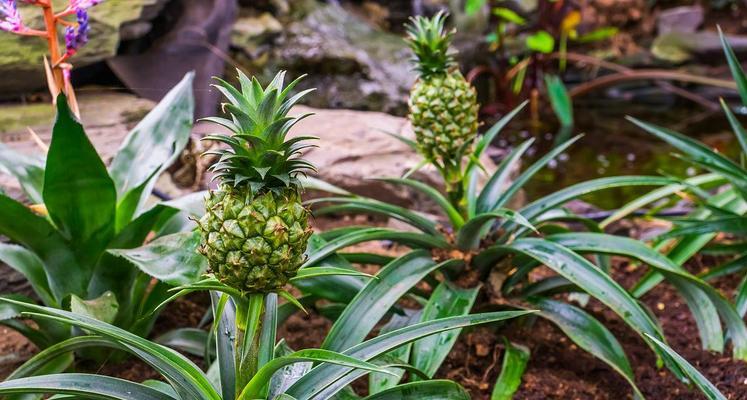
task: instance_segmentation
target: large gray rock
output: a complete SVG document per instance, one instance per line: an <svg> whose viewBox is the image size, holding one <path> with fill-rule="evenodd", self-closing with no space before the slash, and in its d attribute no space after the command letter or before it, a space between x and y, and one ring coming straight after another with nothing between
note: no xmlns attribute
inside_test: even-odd
<svg viewBox="0 0 747 400"><path fill-rule="evenodd" d="M82 66L115 55L121 39L135 39L148 33L151 28L150 20L156 16L167 0L136 0L118 1L105 2L90 9L91 25L90 41L70 62L76 66ZM0 97L12 97L24 92L46 88L46 80L43 71L43 58L48 52L46 42L39 37L23 37L0 31L0 77ZM38 7L27 5L19 2L20 10L26 25L43 30L43 21ZM69 0L54 0L55 10L62 10Z"/></svg>
<svg viewBox="0 0 747 400"><path fill-rule="evenodd" d="M298 123L292 130L290 136L311 135L321 138L317 142L318 147L308 150L304 157L318 168L318 178L357 194L402 205L415 209L428 211L431 207L423 207L425 200L420 194L402 186L385 183L375 178L400 177L420 162L421 156L403 142L385 133L394 133L413 140L414 135L407 119L378 112L371 112L348 110L315 109L303 106L297 106L291 111L295 116L311 112L315 114ZM413 178L437 188L443 187L443 181L435 168L427 167L415 173ZM495 166L488 157L483 157L482 161L487 171L495 171Z"/></svg>
<svg viewBox="0 0 747 400"><path fill-rule="evenodd" d="M257 54L258 42L247 37L249 19L242 20L235 30L233 45L244 59L248 58L254 70L260 68L267 79L278 70L285 69L293 76L308 73L308 77L302 84L302 88L315 87L318 91L306 101L310 106L382 111L402 115L406 112L406 98L415 76L409 64L410 53L401 37L375 28L361 18L336 5L319 5L300 20L292 23L270 45L268 51L261 55ZM272 31L274 22L266 18L253 20L263 36ZM259 29L264 22L268 29Z"/></svg>

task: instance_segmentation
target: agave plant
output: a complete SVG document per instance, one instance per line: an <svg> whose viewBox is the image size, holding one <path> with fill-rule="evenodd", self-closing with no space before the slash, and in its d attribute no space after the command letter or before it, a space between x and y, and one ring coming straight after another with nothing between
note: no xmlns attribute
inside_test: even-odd
<svg viewBox="0 0 747 400"><path fill-rule="evenodd" d="M165 204L150 205L147 201L159 175L181 152L188 140L192 124L192 77L191 73L165 97L127 137L108 169L88 139L81 124L69 110L63 94L57 103L58 113L46 159L23 155L5 147L0 150L0 170L16 176L32 206L28 206L5 195L0 195L0 233L14 243L0 243L0 260L26 277L41 303L49 307L69 310L110 323L141 336L149 334L155 318L151 311L167 297L169 288L197 280L205 267L204 263L181 263L175 260L158 264L138 260L120 252L139 248L158 231L180 211L177 207ZM69 327L43 319L34 326L14 320L20 311L6 302L2 307L0 323L17 330L42 349L71 337L75 333ZM189 232L157 238L151 245L197 241L198 237ZM19 301L32 304L37 301L15 294L7 296ZM97 353L88 355L99 359L107 354Z"/></svg>
<svg viewBox="0 0 747 400"><path fill-rule="evenodd" d="M303 94L288 98L281 72L266 88L239 72L241 91L222 81L217 85L231 103L225 106L232 119L211 119L232 129L230 135L214 135L207 138L226 142L231 148L219 151L220 161L213 167L222 186L205 199L206 212L199 222L201 241L199 251L204 254L212 271L205 279L175 289L177 293L162 303L195 291L212 291L214 323L207 348L216 356L207 374L175 351L84 315L32 305L8 299L2 301L27 310L25 315L75 326L93 334L67 340L37 355L0 386L0 394L58 393L100 398L133 399L329 399L348 387L351 382L369 372L397 377L402 375L387 369L392 366L422 377L429 376L415 368L379 357L417 340L449 330L526 315L531 311L506 311L433 320L396 329L366 341L371 328L418 279L409 277L392 284L392 275L408 269L408 275L435 270L453 263L435 264L427 253L418 251L382 271L375 279L354 270L325 265L300 269L310 232L308 225L309 213L300 202L299 175L311 165L298 157L300 139L285 139L287 131L300 118L286 117L287 111ZM283 288L288 281L317 280L339 275L367 278L368 282L344 310L320 349L307 349L294 352L277 339L277 324L282 319L278 293L287 299L290 307L302 305ZM156 369L169 383L146 382L142 384L105 377L80 374L28 376L36 371L42 371L60 355L87 346L105 346L130 352ZM399 385L394 384L368 397L372 399L390 398L421 399L443 398L468 399L465 391L457 384L447 381L430 381ZM359 312L367 306L370 313Z"/></svg>
<svg viewBox="0 0 747 400"><path fill-rule="evenodd" d="M631 202L603 222L608 225L636 210L683 192L691 192L699 207L684 218L674 219L675 228L656 238L656 247L667 252L667 256L682 270L682 265L700 251L709 251L724 255L731 256L728 262L700 273L700 279L710 280L720 277L735 275L740 279L733 301L740 316L744 316L747 311L747 254L744 243L747 236L747 170L744 166L744 156L747 152L747 132L726 103L722 100L723 109L739 144L741 151L741 162L732 160L696 140L671 130L631 118L631 121L649 133L673 146L682 153L681 158L707 173L682 180L649 193ZM743 105L747 105L747 78L728 42L722 34L721 38L726 57L740 93ZM636 297L640 297L656 286L662 280L659 274L650 271L633 287L632 292ZM718 236L722 237L720 243L707 247ZM727 234L733 240L725 240Z"/></svg>
<svg viewBox="0 0 747 400"><path fill-rule="evenodd" d="M435 188L409 178L386 178L386 182L411 188L433 201L441 213L436 220L399 206L347 193L339 188L334 189L338 196L315 199L308 204L322 207L315 210L316 215L335 213L361 213L378 214L404 222L413 228L415 232L373 227L345 227L322 233L317 247L309 251L309 258L301 268L316 266L334 254L353 262L394 265L405 264L412 253L394 260L374 254L344 253L343 249L358 243L383 240L398 243L438 263L451 263L447 268L440 268L441 278L432 271L418 271L411 267L399 279L424 280L433 292L422 310L411 322L469 313L484 282L490 282L489 295L498 297L498 303L519 308L530 306L540 310L539 315L560 327L576 344L607 363L630 383L636 395L641 395L635 385L631 367L619 343L602 324L579 307L549 297L561 293L581 292L594 297L615 312L642 337L676 375L684 381L687 377L677 363L650 338L666 343L661 330L653 317L635 298L609 276L607 255L618 255L642 262L675 286L690 306L707 350L724 351L723 320L733 341L735 358L747 359L747 328L732 304L703 280L688 273L671 260L641 242L603 233L595 223L578 216L561 207L569 201L595 191L624 186L667 186L675 182L668 178L645 176L626 176L602 178L576 184L535 200L517 209L508 208L512 199L535 174L576 141L578 136L560 144L527 168L511 182L511 175L534 140L526 140L505 157L480 190L478 183L482 169L479 158L505 125L521 110L523 104L474 140L471 154L448 162L460 167L462 197L454 197L450 187L448 198ZM458 330L413 344L413 352L397 354L402 359L432 377L457 339ZM496 385L494 398L510 398L516 388L529 355L522 347L508 343L503 370ZM530 272L543 265L554 271L557 275L535 281L530 280ZM318 295L330 294L315 287L300 285L303 291ZM574 231L564 222L579 222L587 231ZM422 147L406 138L399 138L420 152ZM340 298L345 285L338 283L336 297ZM586 258L582 254L593 254L596 264ZM347 315L343 312L336 324Z"/></svg>

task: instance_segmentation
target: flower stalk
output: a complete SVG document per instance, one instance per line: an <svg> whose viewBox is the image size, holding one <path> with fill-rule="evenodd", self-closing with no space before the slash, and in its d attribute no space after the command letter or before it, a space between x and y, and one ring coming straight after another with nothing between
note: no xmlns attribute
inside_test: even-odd
<svg viewBox="0 0 747 400"><path fill-rule="evenodd" d="M104 0L70 0L68 5L63 11L56 13L51 0L21 0L27 4L36 6L41 9L45 26L44 30L31 29L25 25L18 9L16 0L0 0L0 30L23 36L36 36L46 39L49 51L49 60L45 57L44 64L49 90L55 102L58 95L63 92L67 97L73 112L79 117L79 111L73 88L70 80L71 64L67 62L88 40L89 25L87 9L100 3ZM65 27L65 50L61 49L58 27ZM76 15L76 21L71 21L65 18L72 15Z"/></svg>

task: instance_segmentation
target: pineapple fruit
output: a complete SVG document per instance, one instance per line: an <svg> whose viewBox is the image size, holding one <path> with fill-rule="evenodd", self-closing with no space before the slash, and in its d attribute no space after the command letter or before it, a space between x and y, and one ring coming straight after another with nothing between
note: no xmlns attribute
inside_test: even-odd
<svg viewBox="0 0 747 400"><path fill-rule="evenodd" d="M240 89L220 79L215 86L229 101L222 106L232 119L214 117L205 119L229 128L231 135L207 135L204 140L214 140L227 144L228 148L207 152L220 158L210 169L220 182L219 189L208 194L205 214L198 223L202 238L199 250L207 259L210 267L220 281L245 293L266 293L279 291L297 272L304 259L304 254L311 231L308 221L311 212L301 203L299 175L314 167L299 157L300 151L310 146L306 141L313 137L303 136L285 140L290 127L306 116L290 117L286 114L308 90L289 98L289 93L301 78L283 87L285 72L280 72L267 87L263 88L255 78L251 79L239 71Z"/></svg>
<svg viewBox="0 0 747 400"><path fill-rule="evenodd" d="M478 107L475 89L469 84L460 72L449 47L454 32L445 30L444 25L446 14L440 12L431 18L414 17L406 27L408 36L407 41L414 54L414 61L419 77L411 91L409 99L409 117L415 133L420 152L429 160L435 162L448 171L458 170L461 162L461 155L466 152L477 134L478 122Z"/></svg>

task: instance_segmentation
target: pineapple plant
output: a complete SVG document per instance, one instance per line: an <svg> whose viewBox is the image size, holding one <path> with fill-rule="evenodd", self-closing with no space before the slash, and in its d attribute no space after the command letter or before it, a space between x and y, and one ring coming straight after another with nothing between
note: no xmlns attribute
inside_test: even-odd
<svg viewBox="0 0 747 400"><path fill-rule="evenodd" d="M278 73L269 85L263 88L255 78L251 79L239 71L240 90L219 78L215 87L223 93L228 101L222 108L231 115L231 119L216 117L206 119L230 129L230 135L221 134L205 136L204 140L213 140L227 144L229 148L207 151L220 159L209 168L220 182L218 190L209 192L205 203L206 213L198 222L202 238L199 250L207 259L209 266L222 283L248 293L266 293L278 291L294 276L303 261L308 239L312 232L308 222L310 212L301 204L299 175L314 167L298 156L301 150L310 146L305 141L313 138L304 136L286 140L289 129L306 116L290 117L287 113L308 91L289 97L290 92L302 77L283 87L285 72Z"/></svg>
<svg viewBox="0 0 747 400"><path fill-rule="evenodd" d="M461 168L460 162L463 154L467 153L477 134L478 122L478 107L476 91L466 80L459 70L449 47L455 30L446 30L444 25L447 14L440 12L431 18L413 17L407 25L407 41L414 54L413 62L419 76L411 91L408 103L409 107L409 116L417 140L419 152L441 170L447 181L447 185L451 187L461 180Z"/></svg>

